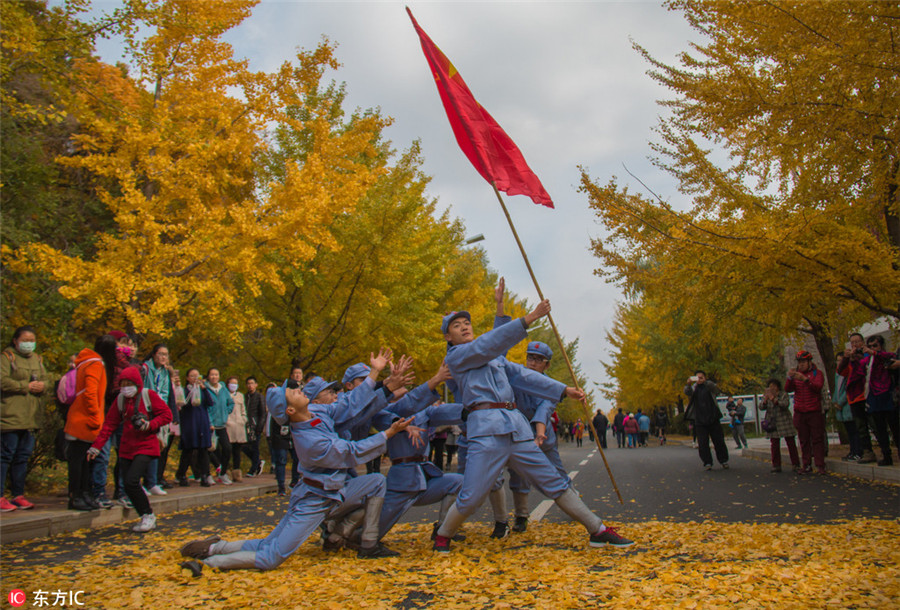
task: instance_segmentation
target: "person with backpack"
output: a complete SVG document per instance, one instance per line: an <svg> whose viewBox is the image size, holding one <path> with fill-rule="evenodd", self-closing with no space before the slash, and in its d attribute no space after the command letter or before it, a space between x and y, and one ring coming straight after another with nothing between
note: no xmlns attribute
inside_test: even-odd
<svg viewBox="0 0 900 610"><path fill-rule="evenodd" d="M87 459L91 460L96 457L112 433L122 422L123 430L119 448L120 469L123 474L125 492L142 519L132 530L142 534L156 528L156 519L147 495L142 488L140 482L151 460L158 458L160 453L160 443L156 433L173 420L171 410L155 391L144 388L140 371L135 367L127 367L119 378L120 391L114 403L110 406L100 433L87 451Z"/></svg>
<svg viewBox="0 0 900 610"><path fill-rule="evenodd" d="M88 450L96 439L104 422L106 390L109 380L113 378L116 359L116 339L108 334L100 337L95 341L94 349L84 348L76 357L76 396L68 411L64 430L67 443L69 509L85 511L99 509L100 505L94 498L92 491L92 466L87 459Z"/></svg>
<svg viewBox="0 0 900 610"><path fill-rule="evenodd" d="M2 467L0 474L0 512L8 512L19 509L25 510L34 508L34 504L27 500L24 495L29 460L35 446L34 431L40 427L41 407L50 386L50 378L43 365L41 357L35 353L36 343L36 333L30 325L16 328L9 346L0 354L0 381L2 388L0 399L0 463ZM8 475L12 500L7 500L3 493L6 485Z"/></svg>

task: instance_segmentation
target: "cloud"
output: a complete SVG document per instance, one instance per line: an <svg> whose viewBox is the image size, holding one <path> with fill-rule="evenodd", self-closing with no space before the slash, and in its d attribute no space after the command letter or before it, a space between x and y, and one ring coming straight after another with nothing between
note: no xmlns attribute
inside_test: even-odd
<svg viewBox="0 0 900 610"><path fill-rule="evenodd" d="M648 66L632 48L632 38L662 60L671 61L696 36L678 14L658 5L641 2L596 2L486 3L425 2L409 4L418 21L459 70L477 98L513 138L558 205L555 211L533 205L525 196L506 199L546 295L551 298L558 327L569 340L580 336L582 370L594 382L608 381L599 360L607 358L605 334L620 292L592 273L598 262L588 252L590 237L601 234L584 197L577 193L578 165L587 166L595 179L605 183L613 174L626 179L623 163L664 196L676 194L674 181L647 162L652 131L662 110L655 101L669 94L646 74ZM401 151L417 138L422 140L424 171L433 177L427 193L464 220L470 234L481 233L492 266L507 278L507 286L534 302L538 299L492 190L471 167L456 145L413 29L401 3L264 1L255 8L251 17L228 35L238 57L248 57L253 69L270 70L295 56L297 47L314 48L324 35L339 44L338 57L344 66L331 77L347 83L349 107L379 107L395 121L385 135Z"/></svg>

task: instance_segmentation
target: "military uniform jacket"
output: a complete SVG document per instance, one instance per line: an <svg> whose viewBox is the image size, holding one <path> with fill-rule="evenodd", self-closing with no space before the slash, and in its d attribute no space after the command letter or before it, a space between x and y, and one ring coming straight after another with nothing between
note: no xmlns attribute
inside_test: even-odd
<svg viewBox="0 0 900 610"><path fill-rule="evenodd" d="M565 389L565 385L546 376L509 361L503 355L514 345L527 337L526 328L522 318L487 332L468 343L449 346L445 360L459 389L458 399L468 408L487 402L516 402L515 389L549 400L559 401ZM534 439L533 433L528 421L519 410L495 409L472 411L467 420L467 437L472 438L484 436L512 434L515 441Z"/></svg>
<svg viewBox="0 0 900 610"><path fill-rule="evenodd" d="M387 489L391 491L408 492L418 492L426 489L428 479L443 476L444 472L430 461L393 464L387 473ZM455 425L461 424L462 405L457 403L429 406L415 415L413 425L424 428L428 426ZM414 447L407 433L400 433L388 440L387 445L388 454L392 460L421 455L427 460L430 445L426 442L420 447ZM399 415L393 412L393 404L391 410L381 411L373 420L373 426L380 430L386 430Z"/></svg>
<svg viewBox="0 0 900 610"><path fill-rule="evenodd" d="M313 486L307 486L313 493L340 500L340 492L348 477L347 470L381 455L385 450L387 438L383 432L359 441L347 441L339 437L335 430L336 403L325 405L309 405L309 411L313 416L312 420L291 423L291 433L298 456L302 475L305 479L311 479L321 483L324 489Z"/></svg>

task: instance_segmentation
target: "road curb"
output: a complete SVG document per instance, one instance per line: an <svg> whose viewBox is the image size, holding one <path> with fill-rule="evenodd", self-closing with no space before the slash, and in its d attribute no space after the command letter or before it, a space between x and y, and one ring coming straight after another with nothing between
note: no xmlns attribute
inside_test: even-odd
<svg viewBox="0 0 900 610"><path fill-rule="evenodd" d="M45 538L86 528L95 528L139 519L136 510L116 506L110 509L85 512L54 508L44 509L39 504L37 509L5 513L0 520L0 545L37 538ZM257 497L277 491L278 487L273 477L268 481L246 482L229 486L216 486L212 488L177 488L170 490L166 496L151 496L150 501L155 514L162 515L199 507L220 504L226 502Z"/></svg>
<svg viewBox="0 0 900 610"><path fill-rule="evenodd" d="M840 458L826 457L826 467L828 471L835 474L852 476L869 480L897 485L900 485L900 467L896 466L880 467L874 464L860 464L853 462L843 462ZM771 455L768 449L752 449L744 449L741 455L755 460L767 462L771 462Z"/></svg>

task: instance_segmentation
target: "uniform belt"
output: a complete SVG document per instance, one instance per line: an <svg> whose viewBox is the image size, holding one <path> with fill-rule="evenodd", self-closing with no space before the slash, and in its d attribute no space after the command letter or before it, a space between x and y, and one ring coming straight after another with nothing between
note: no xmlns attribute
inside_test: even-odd
<svg viewBox="0 0 900 610"><path fill-rule="evenodd" d="M392 458L391 461L393 465L401 464L406 463L419 463L427 461L423 455L415 455L399 458Z"/></svg>
<svg viewBox="0 0 900 610"><path fill-rule="evenodd" d="M468 417L471 412L475 411L491 409L501 409L512 410L516 409L516 404L513 402L484 402L463 408L461 420L466 423Z"/></svg>
<svg viewBox="0 0 900 610"><path fill-rule="evenodd" d="M303 477L302 481L309 486L324 490L325 488L324 484L314 479Z"/></svg>
<svg viewBox="0 0 900 610"><path fill-rule="evenodd" d="M511 410L516 409L516 403L512 402L483 402L485 403L480 403L467 408L469 412L481 410L494 409L504 409Z"/></svg>

